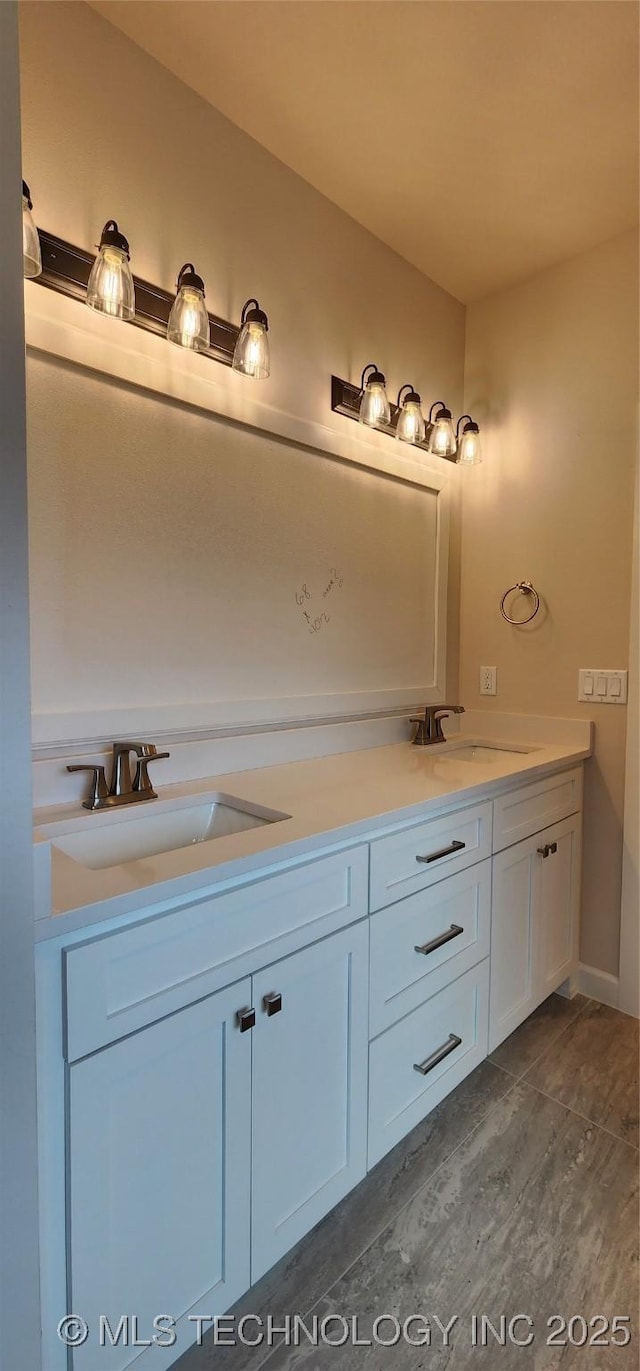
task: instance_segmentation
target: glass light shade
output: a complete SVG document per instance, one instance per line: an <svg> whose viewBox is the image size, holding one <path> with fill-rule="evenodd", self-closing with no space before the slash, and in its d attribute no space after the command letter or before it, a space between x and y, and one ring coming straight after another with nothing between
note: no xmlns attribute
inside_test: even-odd
<svg viewBox="0 0 640 1371"><path fill-rule="evenodd" d="M442 457L452 456L456 451L456 440L451 417L445 414L434 421L429 440L429 452Z"/></svg>
<svg viewBox="0 0 640 1371"><path fill-rule="evenodd" d="M365 383L359 411L359 422L372 427L390 423L390 406L385 387L384 381L379 381L374 377Z"/></svg>
<svg viewBox="0 0 640 1371"><path fill-rule="evenodd" d="M423 441L425 437L425 422L419 402L407 398L403 403L398 418L396 428L396 437L401 441L414 444Z"/></svg>
<svg viewBox="0 0 640 1371"><path fill-rule="evenodd" d="M480 435L478 431L470 429L463 433L459 441L457 462L460 464L467 465L477 465L481 463L483 459Z"/></svg>
<svg viewBox="0 0 640 1371"><path fill-rule="evenodd" d="M133 319L135 312L135 295L133 279L129 264L129 246L125 237L120 233L116 222L112 220L105 225L102 233L99 251L91 270L87 287L86 303L92 308L108 316L125 320Z"/></svg>
<svg viewBox="0 0 640 1371"><path fill-rule="evenodd" d="M236 344L232 364L234 370L255 379L267 379L270 374L270 348L266 324L260 319L248 317L243 323Z"/></svg>
<svg viewBox="0 0 640 1371"><path fill-rule="evenodd" d="M188 285L182 285L179 289L172 307L167 328L167 337L170 342L194 350L205 350L209 347L210 335L209 319L203 291Z"/></svg>
<svg viewBox="0 0 640 1371"><path fill-rule="evenodd" d="M35 278L41 274L42 270L41 248L37 229L32 213L32 206L28 189L23 181L22 206L23 252L23 273L25 278Z"/></svg>

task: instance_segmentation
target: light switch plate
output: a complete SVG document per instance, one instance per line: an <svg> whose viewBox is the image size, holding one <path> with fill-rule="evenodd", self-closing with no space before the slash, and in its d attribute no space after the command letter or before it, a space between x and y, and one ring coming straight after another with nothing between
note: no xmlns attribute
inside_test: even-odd
<svg viewBox="0 0 640 1371"><path fill-rule="evenodd" d="M627 704L627 670L617 670L593 668L579 669L579 679L578 700L590 703Z"/></svg>
<svg viewBox="0 0 640 1371"><path fill-rule="evenodd" d="M480 666L480 674L479 689L481 695L492 696L497 696L497 668L494 666Z"/></svg>

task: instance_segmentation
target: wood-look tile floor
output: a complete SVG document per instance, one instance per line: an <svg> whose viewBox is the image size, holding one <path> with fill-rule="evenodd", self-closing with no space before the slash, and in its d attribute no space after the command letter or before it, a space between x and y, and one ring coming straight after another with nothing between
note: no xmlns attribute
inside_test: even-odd
<svg viewBox="0 0 640 1371"><path fill-rule="evenodd" d="M487 1368L514 1371L526 1365L537 1371L574 1367L590 1371L635 1371L640 1363L638 1316L638 1022L581 996L570 1002L554 994L411 1134L390 1153L344 1201L242 1300L235 1310L280 1322L286 1314L350 1321L362 1345L314 1346L302 1339L298 1347L213 1347L210 1338L181 1357L175 1371L246 1371L267 1365L268 1371L360 1371ZM432 1345L401 1341L386 1347L372 1341L374 1321L385 1314L400 1322L422 1316L408 1327L411 1338L424 1337L425 1317L431 1317ZM530 1343L474 1345L473 1317L487 1316L494 1325L524 1313L533 1321L514 1324L513 1337ZM603 1325L617 1316L630 1318L631 1343L603 1346L612 1331ZM397 1326L389 1320L377 1326L380 1338L391 1340ZM335 1344L345 1325L335 1320L324 1327ZM446 1346L435 1316L445 1325L454 1318ZM546 1321L555 1316L576 1321L569 1327ZM586 1334L600 1343L576 1346Z"/></svg>

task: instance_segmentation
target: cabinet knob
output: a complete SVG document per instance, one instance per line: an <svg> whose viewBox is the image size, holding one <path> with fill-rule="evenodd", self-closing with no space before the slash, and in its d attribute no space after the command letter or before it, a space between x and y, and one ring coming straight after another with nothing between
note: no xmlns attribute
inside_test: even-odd
<svg viewBox="0 0 640 1371"><path fill-rule="evenodd" d="M280 1012L282 1008L282 995L278 992L273 992L263 996L263 1007L269 1017L270 1017Z"/></svg>
<svg viewBox="0 0 640 1371"><path fill-rule="evenodd" d="M537 847L537 854L545 860L549 855L550 849L548 844L543 847Z"/></svg>
<svg viewBox="0 0 640 1371"><path fill-rule="evenodd" d="M241 1032L245 1032L253 1028L256 1020L255 1009L251 1007L246 1007L236 1012L236 1019L237 1024Z"/></svg>

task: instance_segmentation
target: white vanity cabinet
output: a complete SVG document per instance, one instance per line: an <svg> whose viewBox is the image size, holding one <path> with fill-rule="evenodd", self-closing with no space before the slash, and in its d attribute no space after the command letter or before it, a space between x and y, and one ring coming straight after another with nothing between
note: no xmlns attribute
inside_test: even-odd
<svg viewBox="0 0 640 1371"><path fill-rule="evenodd" d="M252 1001L257 1015L253 1032L252 1121L252 1220L251 1275L254 1282L305 1234L365 1175L368 1030L368 925L363 921L259 973L253 979Z"/></svg>
<svg viewBox="0 0 640 1371"><path fill-rule="evenodd" d="M491 859L487 858L469 869L447 877L432 887L373 914L371 921L370 980L370 1034L372 1039L487 956L490 948L491 902Z"/></svg>
<svg viewBox="0 0 640 1371"><path fill-rule="evenodd" d="M578 959L579 909L581 858L582 816L576 815L544 831L543 852L538 854L540 865L539 956L538 994L540 1002L553 992L575 969Z"/></svg>
<svg viewBox="0 0 640 1371"><path fill-rule="evenodd" d="M534 836L502 851L493 860L492 938L489 1048L493 1049L519 1025L535 1007L538 976L538 918L540 865L537 854L538 838Z"/></svg>
<svg viewBox="0 0 640 1371"><path fill-rule="evenodd" d="M370 1053L368 1165L372 1167L470 1073L487 1056L489 965L487 958L434 995L370 1043Z"/></svg>
<svg viewBox="0 0 640 1371"><path fill-rule="evenodd" d="M577 813L497 853L493 860L493 877L489 1051L493 1050L546 998L574 973L578 954L577 943L579 919L581 814Z"/></svg>
<svg viewBox="0 0 640 1371"><path fill-rule="evenodd" d="M250 1000L251 984L244 980L70 1065L68 1076L68 1221L69 1307L87 1320L92 1337L73 1351L73 1371L121 1371L142 1354L140 1345L97 1346L100 1316L106 1316L115 1333L121 1314L137 1314L139 1339L152 1336L154 1316L167 1312L183 1321L187 1337L189 1309L218 1312L229 1307L250 1284L250 1163L251 1035L236 1028L236 1010Z"/></svg>
<svg viewBox="0 0 640 1371"><path fill-rule="evenodd" d="M450 813L415 824L372 842L370 868L370 909L374 911L390 905L431 886L489 856L491 851L492 807L491 801L454 810Z"/></svg>
<svg viewBox="0 0 640 1371"><path fill-rule="evenodd" d="M58 1183L67 1189L63 1241L55 1259L68 1272L67 1289L57 1291L58 1309L79 1312L93 1335L70 1353L73 1371L123 1371L139 1359L162 1371L177 1357L174 1348L135 1344L129 1330L114 1346L97 1346L101 1315L115 1333L122 1315L135 1312L139 1339L152 1338L154 1317L167 1312L177 1320L178 1352L195 1339L197 1328L189 1314L220 1315L345 1195L366 1173L369 926L367 916L367 847L360 845L218 897L119 931L62 948L56 959L63 974L60 1045L67 1060L58 1084L67 1096ZM61 1344L44 1357L47 1371L66 1366ZM230 969L246 968L249 973L218 990L212 988ZM245 948L246 932L261 927L259 947ZM53 999L56 957L51 957L50 987ZM45 1108L43 1138L52 1130ZM44 1184L45 1209L52 1206Z"/></svg>
<svg viewBox="0 0 640 1371"><path fill-rule="evenodd" d="M546 998L576 971L579 911L582 767L574 767L526 785L510 787L493 799L400 830L371 843L371 928L368 1165L373 1166Z"/></svg>
<svg viewBox="0 0 640 1371"><path fill-rule="evenodd" d="M287 1252L548 995L576 973L583 769L573 766L524 785L515 778L481 800L406 821L392 815L386 830L216 893L211 887L183 906L101 930L99 937L72 933L42 948L38 962L39 1108L44 1324L43 1371L124 1371L135 1363L166 1371L197 1335L189 1314L220 1315ZM113 1330L124 1314L136 1314L140 1339L152 1337L154 1316L167 1313L178 1320L176 1345L149 1347L122 1338L115 1347L96 1347L95 1332L105 1314ZM71 1310L86 1320L94 1335L69 1354L50 1331Z"/></svg>
<svg viewBox="0 0 640 1371"><path fill-rule="evenodd" d="M368 931L366 922L357 924L77 1062L69 1067L69 1251L71 1303L95 1330L104 1314L114 1330L122 1313L135 1310L141 1336L153 1328L153 1316L166 1311L183 1319L188 1338L188 1312L222 1313L366 1174L367 993ZM141 1350L120 1345L100 1351L99 1366L106 1371L123 1371ZM96 1350L89 1342L74 1351L74 1368L94 1367Z"/></svg>
<svg viewBox="0 0 640 1371"><path fill-rule="evenodd" d="M368 1113L368 1167L372 1167L429 1112L487 1055L490 937L492 804L488 800L405 828L371 843L371 909L369 1094Z"/></svg>

